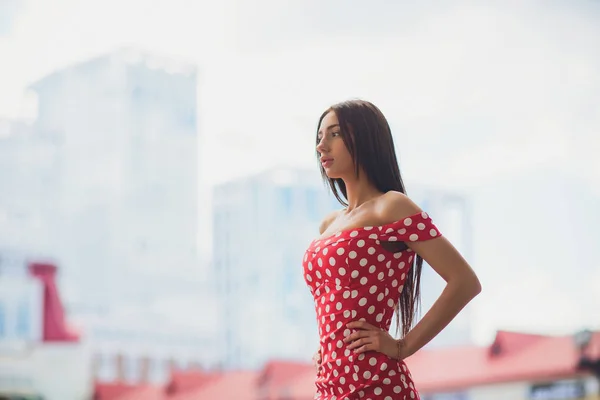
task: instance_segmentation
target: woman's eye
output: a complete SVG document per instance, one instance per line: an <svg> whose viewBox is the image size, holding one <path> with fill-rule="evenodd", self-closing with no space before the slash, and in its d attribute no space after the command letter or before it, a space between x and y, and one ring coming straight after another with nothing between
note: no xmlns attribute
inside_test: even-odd
<svg viewBox="0 0 600 400"><path fill-rule="evenodd" d="M340 132L332 132L332 136L334 136L335 137L340 135Z"/></svg>

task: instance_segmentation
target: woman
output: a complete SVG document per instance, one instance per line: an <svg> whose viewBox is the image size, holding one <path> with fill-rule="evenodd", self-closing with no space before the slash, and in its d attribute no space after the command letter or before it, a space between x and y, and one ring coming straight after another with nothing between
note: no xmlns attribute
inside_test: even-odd
<svg viewBox="0 0 600 400"><path fill-rule="evenodd" d="M346 207L325 217L320 227L320 236L311 242L304 256L304 277L314 298L320 337L320 348L316 355L317 373L315 399L418 399L419 395L403 360L416 352L438 334L481 289L478 279L468 264L450 242L442 236L428 215L407 197L399 169L389 126L384 116L377 107L366 101L355 100L336 104L324 112L319 121L316 148L321 165L321 172L336 197ZM418 323L412 327L420 295L419 287L421 268L424 259L447 283L440 297ZM402 326L401 339L396 340L388 332L394 312Z"/></svg>

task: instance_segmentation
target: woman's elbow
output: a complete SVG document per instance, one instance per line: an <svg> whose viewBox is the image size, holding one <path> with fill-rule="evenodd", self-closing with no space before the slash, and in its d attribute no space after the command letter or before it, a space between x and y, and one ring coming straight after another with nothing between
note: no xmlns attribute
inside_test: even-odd
<svg viewBox="0 0 600 400"><path fill-rule="evenodd" d="M473 298L480 294L482 290L482 286L480 281L478 277L473 273L472 274L467 281L468 289L468 291L471 295L471 298Z"/></svg>

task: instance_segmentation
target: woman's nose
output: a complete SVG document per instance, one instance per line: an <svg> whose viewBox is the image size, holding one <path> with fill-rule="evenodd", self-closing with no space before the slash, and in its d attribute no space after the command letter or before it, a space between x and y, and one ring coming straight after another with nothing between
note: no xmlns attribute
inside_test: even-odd
<svg viewBox="0 0 600 400"><path fill-rule="evenodd" d="M325 141L326 140L322 139L317 143L316 150L320 153L322 153L326 151L327 150L327 146L325 145Z"/></svg>

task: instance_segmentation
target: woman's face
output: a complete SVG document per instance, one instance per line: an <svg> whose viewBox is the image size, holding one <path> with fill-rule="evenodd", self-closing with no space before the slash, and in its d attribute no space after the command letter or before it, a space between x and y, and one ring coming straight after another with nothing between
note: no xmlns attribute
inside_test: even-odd
<svg viewBox="0 0 600 400"><path fill-rule="evenodd" d="M325 172L328 177L333 179L338 178L343 178L354 173L354 163L350 154L342 138L338 118L334 111L330 111L322 120L317 135L317 151L320 155L320 160Z"/></svg>

